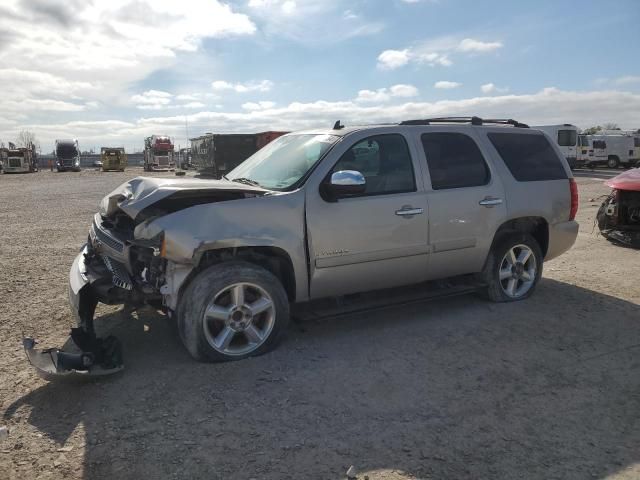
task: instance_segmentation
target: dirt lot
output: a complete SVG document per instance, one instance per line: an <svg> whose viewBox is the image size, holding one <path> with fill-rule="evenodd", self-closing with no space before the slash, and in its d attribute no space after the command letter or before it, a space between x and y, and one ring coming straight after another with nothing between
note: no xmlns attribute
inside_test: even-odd
<svg viewBox="0 0 640 480"><path fill-rule="evenodd" d="M465 478L640 479L640 252L611 245L592 229L599 196L609 191L592 173L579 174L581 232L572 251L545 265L544 278L532 299L515 304L492 304L470 295L294 324L280 348L264 357L221 365L195 363L182 347L166 317L149 309L125 316L115 308L100 308L98 328L109 330L124 341L127 368L122 374L99 382L74 385L45 382L28 366L21 348L21 329L38 336L46 346L62 344L72 322L66 298L68 268L85 238L99 198L138 171L131 169L124 173L42 173L0 177L0 425L8 426L9 436L0 442L0 477L11 479L51 478L324 479L344 478L349 465L355 465L359 479Z"/></svg>

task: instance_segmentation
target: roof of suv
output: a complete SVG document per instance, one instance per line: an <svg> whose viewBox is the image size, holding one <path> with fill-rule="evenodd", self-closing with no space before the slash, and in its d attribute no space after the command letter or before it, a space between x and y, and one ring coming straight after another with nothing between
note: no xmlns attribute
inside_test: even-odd
<svg viewBox="0 0 640 480"><path fill-rule="evenodd" d="M414 126L433 126L437 125L442 126L464 125L476 127L510 127L518 129L528 129L529 126L512 119L484 119L474 116L472 117L442 117L422 119L408 120L402 121L398 123L386 123L362 125L357 125L346 127L340 124L340 121L336 121L332 129L311 129L302 131L292 132L298 134L327 134L339 136L344 136L357 131L397 126L401 127Z"/></svg>

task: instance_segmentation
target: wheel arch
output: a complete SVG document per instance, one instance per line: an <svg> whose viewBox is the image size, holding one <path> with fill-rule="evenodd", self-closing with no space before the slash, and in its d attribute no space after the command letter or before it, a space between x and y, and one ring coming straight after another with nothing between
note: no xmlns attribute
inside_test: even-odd
<svg viewBox="0 0 640 480"><path fill-rule="evenodd" d="M263 268L271 273L280 280L286 292L288 298L290 302L294 302L296 298L296 288L295 275L292 261L290 255L282 248L271 246L244 246L242 247L234 247L211 249L201 252L198 256L196 265L180 287L180 295L195 276L202 271L212 265L223 263L229 261L239 260L254 264Z"/></svg>
<svg viewBox="0 0 640 480"><path fill-rule="evenodd" d="M528 233L536 240L541 249L543 258L545 257L548 251L549 243L549 225L546 219L542 217L532 216L528 216L511 219L503 223L496 231L490 248L493 249L497 242L501 241L505 236L520 233Z"/></svg>

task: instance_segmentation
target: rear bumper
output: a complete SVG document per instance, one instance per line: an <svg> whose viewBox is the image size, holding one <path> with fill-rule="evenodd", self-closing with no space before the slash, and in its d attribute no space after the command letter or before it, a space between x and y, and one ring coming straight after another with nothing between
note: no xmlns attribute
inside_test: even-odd
<svg viewBox="0 0 640 480"><path fill-rule="evenodd" d="M579 224L575 221L567 221L549 225L549 243L547 253L545 257L546 262L560 255L570 249L575 242L578 234Z"/></svg>

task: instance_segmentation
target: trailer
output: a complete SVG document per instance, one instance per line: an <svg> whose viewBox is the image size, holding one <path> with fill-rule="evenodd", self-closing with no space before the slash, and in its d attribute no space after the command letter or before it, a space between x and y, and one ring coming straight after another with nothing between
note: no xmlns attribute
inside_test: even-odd
<svg viewBox="0 0 640 480"><path fill-rule="evenodd" d="M115 170L123 172L127 165L127 156L123 147L101 147L101 167L102 171L106 171Z"/></svg>
<svg viewBox="0 0 640 480"><path fill-rule="evenodd" d="M577 156L577 150L578 128L571 124L562 124L558 125L550 125L532 126L531 128L537 129L545 133L559 148L569 165L572 169L578 167Z"/></svg>
<svg viewBox="0 0 640 480"><path fill-rule="evenodd" d="M144 171L164 171L175 170L174 146L169 136L163 135L154 135L145 138L144 161Z"/></svg>
<svg viewBox="0 0 640 480"><path fill-rule="evenodd" d="M55 141L55 149L54 151L55 155L56 167L57 172L64 172L69 170L77 172L81 170L80 166L81 160L80 155L80 151L77 139L60 139Z"/></svg>
<svg viewBox="0 0 640 480"><path fill-rule="evenodd" d="M190 139L191 143L191 149L192 161L200 175L213 177L219 179L252 155L257 151L256 138L256 134L216 134L208 133L202 136Z"/></svg>
<svg viewBox="0 0 640 480"><path fill-rule="evenodd" d="M274 139L289 132L273 131L268 131L259 133L241 134L219 134L207 133L202 136L190 139L191 143L191 155L194 166L202 176L210 176L216 178L221 178Z"/></svg>

